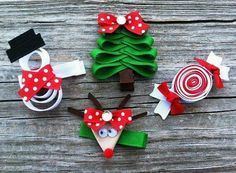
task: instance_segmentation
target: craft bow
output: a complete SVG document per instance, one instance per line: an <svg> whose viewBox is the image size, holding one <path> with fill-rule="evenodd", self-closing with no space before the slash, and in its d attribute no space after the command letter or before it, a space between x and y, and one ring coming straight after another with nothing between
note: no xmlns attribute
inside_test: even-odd
<svg viewBox="0 0 236 173"><path fill-rule="evenodd" d="M117 17L111 14L102 12L98 14L98 23L101 28L97 31L100 33L112 33L118 29L120 25L123 25L126 29L135 34L141 35L145 33L148 30L149 26L149 25L144 22L139 12L138 11L134 11L124 16L119 16Z"/></svg>
<svg viewBox="0 0 236 173"><path fill-rule="evenodd" d="M126 125L132 123L132 110L130 109L121 109L110 112L108 111L103 111L92 108L86 108L84 114L84 121L86 125L92 129L92 130L97 131L103 127L108 123L110 123L111 126L118 131L122 130Z"/></svg>
<svg viewBox="0 0 236 173"><path fill-rule="evenodd" d="M195 58L195 59L200 65L204 67L212 73L213 75L216 87L219 88L219 89L224 87L222 80L220 77L220 69L217 67L209 63L204 60L199 58Z"/></svg>
<svg viewBox="0 0 236 173"><path fill-rule="evenodd" d="M154 112L158 114L163 118L161 119L166 119L170 111L172 115L176 115L181 113L184 112L184 108L183 104L180 103L180 98L177 94L170 90L169 89L167 85L167 82L163 82L163 83L159 85L157 84L154 85L154 89L152 93L149 95L160 100L159 104L157 106L154 111Z"/></svg>
<svg viewBox="0 0 236 173"><path fill-rule="evenodd" d="M229 67L223 66L221 65L222 59L221 57L217 56L212 52L211 52L208 57L207 61L197 58L195 58L195 59L200 65L204 67L212 73L213 75L216 87L219 88L219 89L224 87L222 79L225 80L229 80L228 74L230 69Z"/></svg>
<svg viewBox="0 0 236 173"><path fill-rule="evenodd" d="M62 80L61 78L56 77L50 64L49 64L45 66L38 71L30 71L22 70L22 84L24 85L23 88L20 89L18 93L25 101L29 101L34 95L36 95L39 90L43 88L57 90L59 90L61 86Z"/></svg>

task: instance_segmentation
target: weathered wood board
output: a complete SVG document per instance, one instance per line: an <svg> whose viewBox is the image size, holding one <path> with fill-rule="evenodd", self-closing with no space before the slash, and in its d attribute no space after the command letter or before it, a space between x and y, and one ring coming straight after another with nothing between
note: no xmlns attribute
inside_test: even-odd
<svg viewBox="0 0 236 173"><path fill-rule="evenodd" d="M11 171L22 172L54 172L58 171L67 172L197 172L236 172L236 45L236 1L232 0L183 0L179 1L171 0L120 0L116 1L98 0L81 1L77 0L57 1L28 1L0 0L0 7L0 157L0 171L5 172ZM67 107L71 106L81 110L93 104L87 99L87 93L92 92L100 99L105 108L116 108L121 98L128 92L119 92L118 77L100 81L94 79L90 70L92 62L89 53L96 45L96 39L98 38L96 16L99 11L108 11L117 14L124 14L136 8L141 11L145 21L151 24L151 28L149 32L155 39L155 46L160 51L157 59L159 66L159 70L153 79L145 79L136 75L135 92L132 93L133 97L128 105L137 113L147 110L150 116L138 120L127 128L142 131L149 133L149 142L145 151L117 146L115 157L110 160L105 160L99 147L96 142L88 139L79 138L76 133L81 119L67 112ZM25 107L17 94L18 87L17 76L21 71L18 63L10 64L4 50L9 48L7 41L30 28L34 28L36 32L40 32L46 43L45 49L50 53L52 64L79 59L83 60L86 66L87 75L66 79L63 83L64 97L59 107L52 111L44 113L36 113L29 110ZM231 81L226 82L224 90L213 90L207 98L197 103L189 105L183 115L174 117L170 116L164 121L152 113L158 101L148 96L152 88L152 84L166 80L170 83L178 69L193 61L194 56L206 58L210 51L214 51L218 55L224 57L224 64L231 67L230 77Z"/></svg>

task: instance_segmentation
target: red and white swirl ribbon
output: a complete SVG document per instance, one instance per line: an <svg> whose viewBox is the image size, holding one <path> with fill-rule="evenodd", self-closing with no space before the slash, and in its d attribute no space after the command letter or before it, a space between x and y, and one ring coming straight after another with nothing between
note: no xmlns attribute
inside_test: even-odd
<svg viewBox="0 0 236 173"><path fill-rule="evenodd" d="M208 57L206 63L208 65L203 66L204 63L199 63L202 65L192 64L188 65L178 71L173 80L172 84L172 88L169 89L170 93L172 92L176 94L180 97L183 102L190 103L198 101L205 98L211 90L213 83L213 74L215 80L220 78L220 80L229 80L228 76L230 68L225 66L221 65L222 61L222 57L216 56L212 51ZM153 113L159 114L163 119L167 119L166 118L171 110L172 103L170 101L167 95L163 94L163 93L159 88L160 84L155 84L152 93L149 95L160 100ZM217 87L222 89L222 84L221 87ZM218 71L213 71L216 69Z"/></svg>
<svg viewBox="0 0 236 173"><path fill-rule="evenodd" d="M186 66L180 70L179 71L176 75L173 81L172 86L174 90L174 92L178 94L181 99L186 102L195 102L200 100L206 97L210 91L212 87L213 84L212 75L207 69L199 65L193 64Z"/></svg>

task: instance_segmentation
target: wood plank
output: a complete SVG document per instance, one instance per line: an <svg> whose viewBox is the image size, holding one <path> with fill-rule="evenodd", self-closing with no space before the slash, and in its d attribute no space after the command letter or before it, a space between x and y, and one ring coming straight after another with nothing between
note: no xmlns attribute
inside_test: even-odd
<svg viewBox="0 0 236 173"><path fill-rule="evenodd" d="M233 23L224 24L212 23L203 23L199 24L164 24L166 25L153 24L150 33L154 38L155 42L153 46L159 50L159 56L156 58L159 65L159 72L155 74L155 78L161 78L161 81L166 80L172 80L177 71L177 70L190 63L194 62L193 58L196 56L206 58L211 51L213 51L218 55L224 57L223 64L233 67L230 75L231 79L235 79L234 69L236 65L236 50L234 49L236 45L236 39L235 35L236 25ZM96 32L97 26L95 22L91 27L85 26L81 30L87 30L88 34L84 35L75 34L78 32L78 25L51 26L49 29L47 25L37 26L36 31L41 33L46 43L45 49L48 51L51 57L52 64L67 61L71 61L78 58L84 61L88 74L84 78L80 78L83 82L87 81L89 82L94 81L90 74L90 69L93 62L89 54L93 48L97 47L95 41L99 37ZM0 82L9 81L16 81L17 77L20 73L20 68L18 63L11 64L8 59L5 52L8 46L6 42L18 34L27 30L28 26L24 25L20 26L12 32L4 34L2 38L5 42L0 43L0 64L2 67L0 70ZM175 68L173 68L173 64L175 64ZM166 72L164 76L162 72Z"/></svg>
<svg viewBox="0 0 236 173"><path fill-rule="evenodd" d="M236 27L236 2L231 0L220 0L213 2L209 0L158 0L119 0L115 1L95 0L78 1L74 0L66 1L59 0L55 2L34 0L29 1L1 0L0 5L0 131L0 167L3 172L13 171L18 172L60 172L179 172L183 173L196 172L236 172L236 131L235 127L236 117L236 82L236 60L236 39L235 35ZM149 32L155 39L154 47L158 48L159 54L157 61L159 65L159 72L151 79L145 79L136 75L135 92L131 93L134 96L126 106L133 107L135 114L148 110L148 116L138 120L128 127L131 130L143 131L149 133L149 140L148 147L144 150L139 150L117 146L115 156L112 160L105 160L97 143L88 139L79 138L76 133L81 119L67 112L67 107L71 106L82 110L86 107L94 105L87 99L87 92L93 92L108 110L116 108L119 102L128 92L119 92L118 76L102 81L95 80L90 71L92 63L89 53L96 45L96 40L99 36L96 31L98 27L96 21L97 12L108 11L118 14L125 14L132 9L137 9L141 11L145 20L152 25ZM7 41L30 28L35 28L36 32L40 32L46 43L45 49L50 53L52 64L79 59L83 60L86 66L87 75L63 80L64 97L59 107L52 111L43 113L32 112L25 107L17 94L18 87L17 76L21 71L18 63L10 64L5 53L8 46ZM214 89L207 98L199 102L188 105L186 111L183 115L174 117L170 116L163 122L160 117L152 113L158 101L148 96L152 88L152 83L159 83L165 80L170 84L178 69L192 62L195 55L205 59L212 49L219 56L224 57L224 64L231 67L230 77L231 81L225 83L225 88L221 90Z"/></svg>
<svg viewBox="0 0 236 173"><path fill-rule="evenodd" d="M203 113L199 113L182 116L170 117L165 121L161 121L159 117L150 116L145 118L145 122L141 119L129 127L129 129L148 132L150 138L148 148L144 150L138 150L120 147L116 147L116 157L111 161L107 161L101 158L101 152L95 141L80 138L76 136L75 132L81 120L77 117L69 115L64 109L70 102L64 101L58 111L52 111L49 113L34 114L30 111L21 109L17 113L12 112L8 113L8 117L1 117L1 121L0 132L1 132L0 165L2 166L6 164L5 171L16 170L27 170L36 171L43 170L86 171L93 170L86 160L92 161L92 164L97 165L97 169L101 171L110 170L125 171L140 170L140 172L147 170L152 171L190 171L197 170L202 171L213 170L229 170L233 171L236 165L230 165L226 162L234 161L235 157L235 132L234 123L236 119L235 110L230 112L220 113L213 113L207 114ZM20 104L16 103L13 105L8 103L0 104L1 115L10 109L21 108ZM74 101L73 104L77 105L81 105L80 101ZM127 162L127 166L121 165ZM135 159L139 161L134 163Z"/></svg>

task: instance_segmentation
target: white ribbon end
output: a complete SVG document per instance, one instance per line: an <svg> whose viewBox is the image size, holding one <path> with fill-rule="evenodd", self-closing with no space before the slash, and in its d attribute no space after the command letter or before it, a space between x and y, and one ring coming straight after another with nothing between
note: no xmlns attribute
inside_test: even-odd
<svg viewBox="0 0 236 173"><path fill-rule="evenodd" d="M221 65L222 61L222 57L217 56L211 51L207 59L207 62L211 64L212 64L220 69L220 75L221 79L228 81L229 79L229 72L230 68L225 66L223 66Z"/></svg>
<svg viewBox="0 0 236 173"><path fill-rule="evenodd" d="M170 111L171 103L170 103L166 101L160 101L156 107L154 111L155 114L159 114L164 121L167 117Z"/></svg>
<svg viewBox="0 0 236 173"><path fill-rule="evenodd" d="M165 97L158 89L159 84L154 84L154 88L151 94L150 95L150 96L160 100L160 101L156 107L154 111L155 114L159 114L164 121L167 117L170 111L171 103L167 102Z"/></svg>
<svg viewBox="0 0 236 173"><path fill-rule="evenodd" d="M151 94L150 92L150 96L160 100L166 100L165 96L161 93L158 89L159 84L154 84L154 88L152 92Z"/></svg>
<svg viewBox="0 0 236 173"><path fill-rule="evenodd" d="M220 78L226 81L229 81L229 74L230 68L225 66L221 66L219 67L220 71Z"/></svg>
<svg viewBox="0 0 236 173"><path fill-rule="evenodd" d="M211 51L207 59L207 62L214 65L218 67L220 66L222 62L222 58L218 56L215 55L213 51Z"/></svg>
<svg viewBox="0 0 236 173"><path fill-rule="evenodd" d="M83 61L82 61L77 60L73 61L57 65L53 66L53 69L57 77L64 78L70 77L72 76L76 76L84 74L86 74L86 73Z"/></svg>

